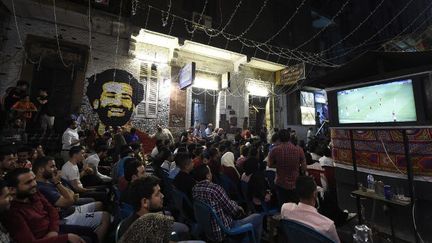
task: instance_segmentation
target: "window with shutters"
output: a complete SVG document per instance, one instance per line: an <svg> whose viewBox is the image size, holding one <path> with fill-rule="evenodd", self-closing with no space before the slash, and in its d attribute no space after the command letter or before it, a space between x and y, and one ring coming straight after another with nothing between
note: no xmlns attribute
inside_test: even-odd
<svg viewBox="0 0 432 243"><path fill-rule="evenodd" d="M142 102L136 107L136 116L142 118L157 118L158 98L158 93L159 85L158 78L159 80L158 70L156 65L144 62L141 62L140 67L140 73L139 77L140 81L144 86L144 98Z"/></svg>

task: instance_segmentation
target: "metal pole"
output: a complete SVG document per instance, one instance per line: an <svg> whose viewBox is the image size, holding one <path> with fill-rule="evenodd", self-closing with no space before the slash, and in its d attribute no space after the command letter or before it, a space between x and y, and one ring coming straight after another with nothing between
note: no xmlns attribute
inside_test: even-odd
<svg viewBox="0 0 432 243"><path fill-rule="evenodd" d="M349 131L349 133L350 141L352 157L353 166L354 174L355 187L358 188L358 173L356 160L355 153L355 145L353 137L353 132L351 128ZM360 197L358 196L356 196L357 212L358 218L358 222L361 226L363 219L362 214Z"/></svg>
<svg viewBox="0 0 432 243"><path fill-rule="evenodd" d="M411 159L409 144L408 135L407 137L406 129L402 129L404 130L401 130L403 136L403 140L405 157L407 173L408 179L409 193L411 200L411 210L414 206L415 200L415 194L413 176L412 162ZM413 220L413 230L415 234L415 239L417 243L420 242L416 229L414 225L414 217Z"/></svg>

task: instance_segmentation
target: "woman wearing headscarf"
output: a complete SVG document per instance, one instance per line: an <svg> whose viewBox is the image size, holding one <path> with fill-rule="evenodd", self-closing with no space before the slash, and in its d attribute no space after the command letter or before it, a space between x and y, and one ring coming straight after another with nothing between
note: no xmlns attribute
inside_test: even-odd
<svg viewBox="0 0 432 243"><path fill-rule="evenodd" d="M236 185L238 185L240 181L240 175L235 166L235 160L234 153L230 151L231 144L228 140L220 145L220 151L224 151L221 153L223 154L221 158L221 169L222 173L229 177Z"/></svg>

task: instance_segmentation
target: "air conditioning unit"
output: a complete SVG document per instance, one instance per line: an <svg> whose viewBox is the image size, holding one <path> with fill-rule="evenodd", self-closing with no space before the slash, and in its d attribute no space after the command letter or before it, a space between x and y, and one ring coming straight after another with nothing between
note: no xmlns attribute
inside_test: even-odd
<svg viewBox="0 0 432 243"><path fill-rule="evenodd" d="M201 17L201 13L195 12L193 12L192 17L192 21L197 24L198 24L198 28L202 27L203 26L207 28L212 28L212 18L213 17L209 16L203 14Z"/></svg>

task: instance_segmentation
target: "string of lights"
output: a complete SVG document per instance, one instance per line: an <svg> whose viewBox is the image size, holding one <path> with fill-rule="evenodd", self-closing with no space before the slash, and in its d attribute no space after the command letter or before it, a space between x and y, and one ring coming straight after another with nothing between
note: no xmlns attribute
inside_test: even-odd
<svg viewBox="0 0 432 243"><path fill-rule="evenodd" d="M374 34L368 38L358 45L355 46L348 50L344 53L339 55L333 56L335 57L328 58L325 60L329 61L333 60L338 59L349 54L355 50L363 46L378 35L394 22L408 7L414 0L410 0L395 16L380 29Z"/></svg>
<svg viewBox="0 0 432 243"><path fill-rule="evenodd" d="M411 23L399 33L396 35L392 37L378 40L369 42L370 43L364 44L367 45L372 45L376 44L390 41L396 39L402 35L406 30L412 26L421 15L420 13L417 17L418 18L413 19ZM432 17L432 15L431 15L425 19L421 24L417 26L414 30L407 34L406 35L403 40L405 40L418 31L419 31L419 29L423 27L423 25L428 23L428 22ZM346 47L348 48L343 48L337 51L340 52L344 52L344 51L352 49L354 47ZM382 48L382 45L380 48L374 50L378 50ZM362 51L364 50L360 50L358 51ZM427 7L426 10L428 9ZM336 65L339 66L341 65Z"/></svg>
<svg viewBox="0 0 432 243"><path fill-rule="evenodd" d="M241 38L248 33L250 29L254 26L255 22L256 22L267 5L268 0L264 0L263 4L258 12L255 16L255 17L246 29L239 35L233 38L228 37L227 39L231 41L237 40Z"/></svg>
<svg viewBox="0 0 432 243"><path fill-rule="evenodd" d="M325 64L326 62L322 57L314 53L311 53L299 51L295 51L295 52L285 48L277 47L272 45L266 44L267 49L272 48L280 48L280 50L288 50L281 54L273 51L269 51L262 48L260 50L267 54L269 53L273 55L276 55L282 58L289 59L294 59L298 61L303 61L311 64L324 66L328 67L329 66L333 67L334 65ZM243 37L237 40L245 46L251 48L256 48L262 46L262 43L247 39ZM201 29L206 30L209 28L200 24L185 18L178 16L174 14L171 14L172 17L180 20L185 22L185 26L187 26L187 23L194 25L197 27L199 26ZM229 37L234 38L237 36L222 31L218 31L226 38ZM153 9L161 12L162 10L148 4L149 9ZM186 30L189 32L190 34L190 30ZM288 51L291 54L287 54ZM145 22L148 23L148 21ZM208 36L211 37L213 36Z"/></svg>
<svg viewBox="0 0 432 243"><path fill-rule="evenodd" d="M175 19L176 18L172 18L171 25L169 29L168 35L171 35L172 30L174 25Z"/></svg>
<svg viewBox="0 0 432 243"><path fill-rule="evenodd" d="M429 10L432 6L432 1L409 25L399 34L392 39L396 39L398 38L417 21L417 19ZM432 14L424 20L421 24L414 29L411 33L415 33L425 24L432 18Z"/></svg>
<svg viewBox="0 0 432 243"><path fill-rule="evenodd" d="M136 15L136 11L138 7L139 1L137 0L132 0L131 3L131 13L133 16Z"/></svg>
<svg viewBox="0 0 432 243"><path fill-rule="evenodd" d="M209 36L213 37L217 37L218 36L223 32L225 31L225 30L230 24L232 20L236 14L242 3L242 0L240 0L236 6L233 12L225 25L220 31L216 31L216 33L214 34L208 33L208 32L207 28L204 28L205 33Z"/></svg>
<svg viewBox="0 0 432 243"><path fill-rule="evenodd" d="M321 51L320 53L325 53L342 43L350 37L362 27L377 11L383 4L385 1L386 0L381 0L381 1L370 13L366 18L364 18L362 22L349 33L344 37L337 42L332 45L326 49Z"/></svg>
<svg viewBox="0 0 432 243"><path fill-rule="evenodd" d="M264 45L270 42L282 32L291 22L297 15L299 11L303 6L306 2L306 0L303 0L296 9L295 11L285 23L279 30L268 39L260 45Z"/></svg>
<svg viewBox="0 0 432 243"><path fill-rule="evenodd" d="M322 33L328 28L343 11L345 8L350 2L350 0L346 0L339 10L330 20L327 24L327 25L322 28L309 39L305 41L301 44L292 50L295 51L307 45L308 44Z"/></svg>
<svg viewBox="0 0 432 243"><path fill-rule="evenodd" d="M200 16L197 23L195 25L193 20L192 23L193 29L191 30L189 30L189 28L186 21L185 20L185 25L187 32L191 34L191 40L193 37L193 35L202 19L204 13L206 9L208 2L208 0L205 0L205 2L202 10L200 14Z"/></svg>
<svg viewBox="0 0 432 243"><path fill-rule="evenodd" d="M168 9L166 15L166 17L162 17L162 26L165 27L168 23L168 21L171 9L172 4L172 0L169 0Z"/></svg>

